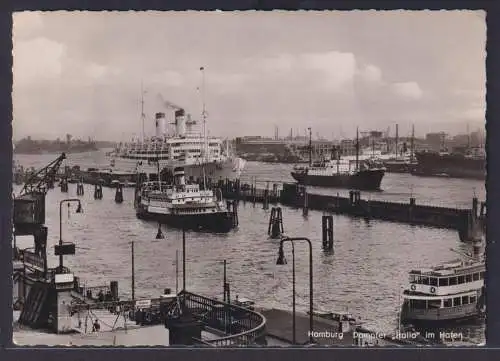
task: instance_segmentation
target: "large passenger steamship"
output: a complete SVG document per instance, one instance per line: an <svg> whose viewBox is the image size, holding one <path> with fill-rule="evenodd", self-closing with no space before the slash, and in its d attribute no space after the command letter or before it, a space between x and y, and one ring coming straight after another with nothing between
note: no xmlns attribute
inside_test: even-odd
<svg viewBox="0 0 500 361"><path fill-rule="evenodd" d="M229 141L214 137L207 137L205 102L203 102L202 123L202 130L183 108L167 101L163 100L165 107L174 111L174 122L168 123L166 113L160 112L155 113L155 124L156 134L152 137L145 137L144 132L142 138L118 144L111 154L110 166L119 171L144 173L150 175L158 175L158 168L173 173L174 168L179 167L183 168L188 179L192 178L196 179L206 177L217 179L224 178L239 178L245 164L244 160L235 156ZM141 101L142 107L141 116L144 127L145 118L144 109L144 97ZM203 74L204 68L200 68Z"/></svg>
<svg viewBox="0 0 500 361"><path fill-rule="evenodd" d="M223 178L235 178L239 177L244 167L244 161L234 156L228 141L224 142L221 138L205 137L192 127L197 123L192 120L189 114L185 115L184 109L177 109L175 113L175 129L168 129L165 113L156 113L156 135L143 141L137 139L128 143L120 143L111 155L111 165L114 170L152 174L157 174L158 166L157 161L158 159L160 169L168 169L172 171L176 167L183 167L187 178L201 178L205 176L216 179Z"/></svg>

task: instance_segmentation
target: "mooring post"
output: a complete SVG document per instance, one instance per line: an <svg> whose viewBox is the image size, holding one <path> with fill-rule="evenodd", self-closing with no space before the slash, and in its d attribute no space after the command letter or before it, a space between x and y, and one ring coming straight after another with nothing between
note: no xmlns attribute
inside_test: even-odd
<svg viewBox="0 0 500 361"><path fill-rule="evenodd" d="M275 205L278 201L279 196L278 191L278 185L279 184L275 183L273 185L273 202Z"/></svg>
<svg viewBox="0 0 500 361"><path fill-rule="evenodd" d="M474 197L472 201L472 212L474 219L477 219L478 215L478 198L476 197Z"/></svg>
<svg viewBox="0 0 500 361"><path fill-rule="evenodd" d="M481 202L480 215L482 217L484 217L486 214L485 215L486 211L486 202Z"/></svg>
<svg viewBox="0 0 500 361"><path fill-rule="evenodd" d="M268 229L268 235L273 239L279 238L284 232L282 216L282 211L280 207L272 207L271 212Z"/></svg>
<svg viewBox="0 0 500 361"><path fill-rule="evenodd" d="M414 216L414 208L416 203L416 199L413 197L411 197L410 200L409 209L409 213L408 218L409 216L409 222L413 222Z"/></svg>
<svg viewBox="0 0 500 361"><path fill-rule="evenodd" d="M264 191L263 208L265 210L269 209L269 190L267 187Z"/></svg>
<svg viewBox="0 0 500 361"><path fill-rule="evenodd" d="M227 282L226 271L226 261L224 258L223 263L223 301L226 302L226 298L227 293L226 286Z"/></svg>
<svg viewBox="0 0 500 361"><path fill-rule="evenodd" d="M236 200L234 200L232 204L232 209L233 223L233 227L237 227L239 225L238 210L238 201Z"/></svg>
<svg viewBox="0 0 500 361"><path fill-rule="evenodd" d="M333 250L333 216L331 215L323 215L322 218L322 223L323 245L323 249L329 251Z"/></svg>
<svg viewBox="0 0 500 361"><path fill-rule="evenodd" d="M158 223L158 229L156 237L156 239L164 239L164 235L163 235L161 227L161 223L159 221Z"/></svg>
<svg viewBox="0 0 500 361"><path fill-rule="evenodd" d="M186 242L185 231L185 227L183 224L182 231L182 250L183 258L182 262L183 272L183 286L182 290L185 291L186 289Z"/></svg>
<svg viewBox="0 0 500 361"><path fill-rule="evenodd" d="M115 196L115 202L118 203L122 203L123 201L123 191L122 186L121 184L117 184L117 186Z"/></svg>
<svg viewBox="0 0 500 361"><path fill-rule="evenodd" d="M306 217L308 216L308 195L307 190L305 186L303 186L303 216Z"/></svg>
<svg viewBox="0 0 500 361"><path fill-rule="evenodd" d="M368 199L365 203L365 220L367 220L367 221L371 219L371 199Z"/></svg>
<svg viewBox="0 0 500 361"><path fill-rule="evenodd" d="M61 178L60 187L61 192L63 193L67 193L68 191L68 184L67 179L68 178L65 177Z"/></svg>
<svg viewBox="0 0 500 361"><path fill-rule="evenodd" d="M131 287L132 301L136 300L135 299L135 260L134 245L134 241L131 241Z"/></svg>

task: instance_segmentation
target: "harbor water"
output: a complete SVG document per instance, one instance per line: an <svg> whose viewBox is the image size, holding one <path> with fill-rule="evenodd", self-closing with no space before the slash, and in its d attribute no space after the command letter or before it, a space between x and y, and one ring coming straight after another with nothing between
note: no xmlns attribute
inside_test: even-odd
<svg viewBox="0 0 500 361"><path fill-rule="evenodd" d="M284 232L290 236L311 238L313 245L314 273L314 308L325 310L343 310L347 308L369 328L388 333L396 329L401 287L407 283L407 272L413 268L426 267L457 258L450 248L462 249L457 231L420 227L380 221L367 221L338 215L334 215L334 253L324 253L321 247L321 212L311 211L306 219L300 210L283 207ZM182 276L176 277L175 257L178 250L181 256L182 232L163 227L164 239L156 240L157 224L136 219L133 203L133 189L124 189L124 201L121 205L114 202L114 190L105 188L103 200L94 200L92 186L85 185L85 195L81 196L84 214L75 214L73 204L69 217L66 204L62 214L62 240L76 242L78 254L65 258L65 265L90 286L106 285L111 280L119 280L119 292L123 300L131 296L131 241L135 241L135 297L156 297L166 288L182 287ZM261 204L239 203L239 228L225 235L186 232L186 289L196 293L221 298L223 293L223 259L227 260L227 274L232 296L249 297L262 307L290 308L292 299L291 252L288 244L285 249L288 265L276 266L279 242L268 238L267 232L270 210L263 210ZM485 199L484 182L443 178L425 178L402 174L386 174L382 184L383 192L362 193L362 197L405 202L412 196L421 204L455 207L470 207L474 194L481 200ZM251 182L253 178L274 182L293 181L289 175L292 165L247 162L242 178L243 182ZM68 193L61 193L58 188L49 191L46 198L46 224L49 228L48 246L52 247L59 241L59 201L66 198L76 198L76 185L71 184ZM295 252L297 292L297 309L306 311L309 304L308 245L297 243ZM83 168L108 166L104 151L68 155L67 165L79 165ZM15 155L15 160L25 167L43 167L58 156L46 154L42 155ZM464 326L456 331L478 343L484 342L484 324ZM346 190L310 189L309 192L346 195ZM17 242L21 248L24 241L28 247L33 240L18 236ZM54 266L58 261L50 250L49 263ZM15 194L20 189L14 185Z"/></svg>

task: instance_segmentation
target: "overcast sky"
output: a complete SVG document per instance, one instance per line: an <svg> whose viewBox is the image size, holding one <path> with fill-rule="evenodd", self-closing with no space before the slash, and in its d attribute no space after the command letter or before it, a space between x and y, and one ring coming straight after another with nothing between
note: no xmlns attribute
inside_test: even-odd
<svg viewBox="0 0 500 361"><path fill-rule="evenodd" d="M14 14L14 113L13 126L15 139L27 136L52 139L70 133L75 137L91 137L101 140L125 140L142 132L140 117L141 80L148 93L144 96L147 118L146 133L154 134L153 118L156 111L171 112L161 107L159 94L199 118L202 101L197 89L201 84L200 66L205 66L207 119L210 134L219 136L264 135L273 136L276 124L281 135L289 135L290 127L303 133L308 126L326 138L352 136L357 126L362 130L394 128L399 122L400 135L408 135L413 122L417 135L440 130L458 133L485 127L485 52L486 28L484 11L415 12L408 11L277 12L102 12L27 12Z"/></svg>

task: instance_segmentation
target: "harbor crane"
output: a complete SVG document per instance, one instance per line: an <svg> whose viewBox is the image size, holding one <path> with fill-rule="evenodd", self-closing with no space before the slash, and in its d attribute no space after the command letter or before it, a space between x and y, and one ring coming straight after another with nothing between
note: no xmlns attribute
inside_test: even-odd
<svg viewBox="0 0 500 361"><path fill-rule="evenodd" d="M67 158L64 152L59 157L41 169L30 175L25 182L23 187L17 196L13 195L14 200L13 213L13 239L14 259L20 258L20 253L16 244L16 236L23 236L32 235L34 238L35 253L31 253L25 250L23 258L25 262L32 263L41 267L45 275L47 271L47 257L46 252L48 228L45 225L46 212L45 211L45 198L48 190L54 187L55 180L62 163Z"/></svg>
<svg viewBox="0 0 500 361"><path fill-rule="evenodd" d="M46 166L32 174L25 182L23 187L19 194L18 198L29 195L38 194L47 194L48 189L52 188L55 181L56 176L62 163L66 158L65 153L62 153L59 157L50 163Z"/></svg>
<svg viewBox="0 0 500 361"><path fill-rule="evenodd" d="M45 197L49 189L53 188L56 176L62 163L67 158L64 152L59 157L47 165L30 176L25 182L23 187L17 196L14 195L14 219L13 219L15 235L30 235L35 233L45 224Z"/></svg>

